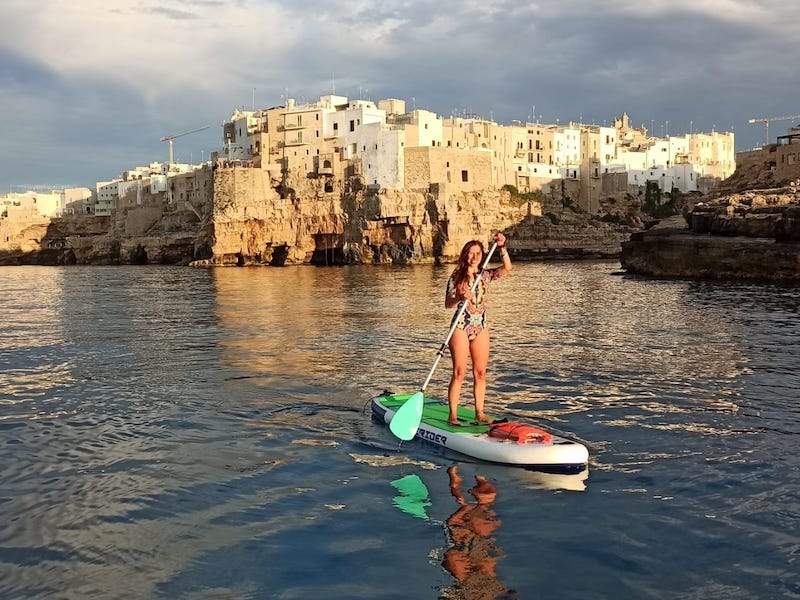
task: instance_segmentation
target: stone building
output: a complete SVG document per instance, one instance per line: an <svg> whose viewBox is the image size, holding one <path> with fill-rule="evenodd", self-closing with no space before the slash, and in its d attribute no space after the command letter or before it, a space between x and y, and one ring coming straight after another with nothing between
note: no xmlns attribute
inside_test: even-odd
<svg viewBox="0 0 800 600"><path fill-rule="evenodd" d="M406 189L426 191L435 184L451 193L473 192L492 188L492 158L491 149L459 149L421 146L405 149L405 179Z"/></svg>
<svg viewBox="0 0 800 600"><path fill-rule="evenodd" d="M788 134L778 137L775 147L775 178L779 181L786 181L800 178L800 127L794 127L789 129Z"/></svg>

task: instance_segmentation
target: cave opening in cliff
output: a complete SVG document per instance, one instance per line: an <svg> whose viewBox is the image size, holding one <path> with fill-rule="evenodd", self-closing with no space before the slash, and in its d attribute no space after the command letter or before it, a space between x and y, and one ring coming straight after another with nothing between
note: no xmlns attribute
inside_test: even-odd
<svg viewBox="0 0 800 600"><path fill-rule="evenodd" d="M273 248L271 258L269 262L269 266L284 266L288 257L288 245L281 245Z"/></svg>
<svg viewBox="0 0 800 600"><path fill-rule="evenodd" d="M319 233L314 235L315 247L310 262L314 265L320 266L341 265L345 264L345 258L343 248L343 235L334 233Z"/></svg>

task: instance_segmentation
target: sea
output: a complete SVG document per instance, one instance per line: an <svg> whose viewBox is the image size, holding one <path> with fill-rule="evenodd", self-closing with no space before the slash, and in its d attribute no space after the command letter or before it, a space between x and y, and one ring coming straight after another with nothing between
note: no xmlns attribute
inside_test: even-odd
<svg viewBox="0 0 800 600"><path fill-rule="evenodd" d="M489 414L538 423L588 446L589 466L579 473L548 473L482 462L418 442L401 442L370 416L369 399L384 390L413 393L426 378L450 323L443 292L452 266L378 266L191 269L178 267L8 267L0 269L0 598L126 599L577 598L709 599L800 598L800 289L767 284L648 280L622 274L618 261L517 263L510 275L492 284L487 312L491 341L487 406ZM433 376L427 395L444 399L451 369L447 354ZM471 405L469 375L460 402Z"/></svg>

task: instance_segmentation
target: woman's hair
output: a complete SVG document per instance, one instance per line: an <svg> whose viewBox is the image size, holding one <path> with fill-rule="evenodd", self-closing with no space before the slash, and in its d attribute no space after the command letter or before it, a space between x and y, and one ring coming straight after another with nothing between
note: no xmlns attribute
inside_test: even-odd
<svg viewBox="0 0 800 600"><path fill-rule="evenodd" d="M452 276L453 277L454 289L457 289L459 285L468 280L468 258L471 248L476 245L480 247L481 251L481 261L484 260L486 253L483 243L477 240L471 240L466 243L461 250L457 265Z"/></svg>

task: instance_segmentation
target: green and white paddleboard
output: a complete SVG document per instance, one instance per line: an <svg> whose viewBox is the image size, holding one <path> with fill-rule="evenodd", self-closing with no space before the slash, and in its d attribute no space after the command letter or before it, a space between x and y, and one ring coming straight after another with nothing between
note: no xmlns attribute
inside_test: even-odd
<svg viewBox="0 0 800 600"><path fill-rule="evenodd" d="M489 425L471 425L475 410L460 405L458 413L462 426L454 426L448 423L448 404L425 397L421 422L415 438L485 461L553 470L576 471L584 469L588 461L588 451L585 446L575 441L552 434L552 441L545 443L523 443L489 436ZM387 394L373 398L371 404L373 415L388 425L398 409L412 394Z"/></svg>

